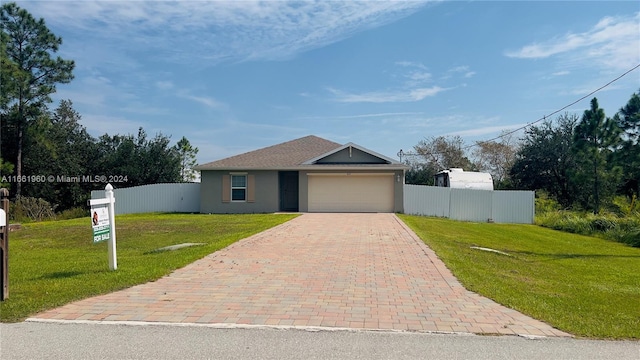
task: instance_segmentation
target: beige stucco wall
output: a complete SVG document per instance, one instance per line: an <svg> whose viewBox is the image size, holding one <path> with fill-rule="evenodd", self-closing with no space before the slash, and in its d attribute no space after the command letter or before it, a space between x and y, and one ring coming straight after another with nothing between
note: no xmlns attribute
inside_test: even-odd
<svg viewBox="0 0 640 360"><path fill-rule="evenodd" d="M245 202L235 202L223 203L221 198L222 192L222 175L233 173L230 171L218 171L206 170L201 172L200 207L200 213L270 213L279 211L279 182L278 171L247 171L242 173L255 175L255 202L251 203ZM323 171L316 170L312 171L299 171L299 212L308 212L308 173L336 173L340 171L330 170ZM403 197L404 173L401 169L394 172L394 212L403 212ZM384 173L390 171L378 170L350 170L349 173Z"/></svg>
<svg viewBox="0 0 640 360"><path fill-rule="evenodd" d="M208 170L201 172L200 207L200 213L270 213L279 211L279 202L278 171L212 171ZM255 202L251 203L247 202L234 202L222 203L222 175L227 175L231 173L244 173L255 176Z"/></svg>

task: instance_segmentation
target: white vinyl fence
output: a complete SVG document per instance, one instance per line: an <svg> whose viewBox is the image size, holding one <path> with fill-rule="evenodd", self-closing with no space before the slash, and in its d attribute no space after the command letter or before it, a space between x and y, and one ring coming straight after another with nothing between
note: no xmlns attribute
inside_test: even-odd
<svg viewBox="0 0 640 360"><path fill-rule="evenodd" d="M499 191L456 189L441 187L414 185L404 185L404 214L444 217L465 221L486 222L490 219L497 223L519 223L532 224L534 220L534 191ZM153 184L128 188L114 189L116 214L142 213L153 212L169 212L196 213L200 211L200 183L172 183L170 184ZM93 199L104 197L104 190L95 190L90 194Z"/></svg>
<svg viewBox="0 0 640 360"><path fill-rule="evenodd" d="M128 188L114 189L114 195L116 199L115 208L115 214L122 214L156 212L169 212L194 213L200 211L200 183L166 183L164 184L155 184L139 186ZM96 190L91 192L91 198L94 199L104 197L104 190Z"/></svg>
<svg viewBox="0 0 640 360"><path fill-rule="evenodd" d="M404 185L404 210L406 214L443 217L465 221L482 222L493 221L497 223L519 223L530 224L534 223L535 206L534 199L535 193L531 191L495 191L462 189L417 185Z"/></svg>

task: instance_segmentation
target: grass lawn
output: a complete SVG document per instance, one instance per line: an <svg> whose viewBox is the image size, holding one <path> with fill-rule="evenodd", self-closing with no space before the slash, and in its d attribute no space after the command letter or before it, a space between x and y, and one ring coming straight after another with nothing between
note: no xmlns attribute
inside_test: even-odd
<svg viewBox="0 0 640 360"><path fill-rule="evenodd" d="M118 270L109 271L107 251L107 242L92 244L92 232L89 218L25 224L22 229L11 233L9 237L9 298L0 304L0 321L5 322L19 321L33 314L77 300L122 289L154 280L239 240L292 219L295 215L276 214L226 215L184 214L137 214L116 216ZM172 251L152 252L157 248L188 242L206 244Z"/></svg>
<svg viewBox="0 0 640 360"><path fill-rule="evenodd" d="M559 329L581 337L619 339L640 339L640 249L597 238L565 233L532 225L497 224L458 222L446 219L401 215L401 219L420 236L427 245L431 247L466 288L532 317L546 322ZM512 256L471 249L471 246L485 247L505 252Z"/></svg>

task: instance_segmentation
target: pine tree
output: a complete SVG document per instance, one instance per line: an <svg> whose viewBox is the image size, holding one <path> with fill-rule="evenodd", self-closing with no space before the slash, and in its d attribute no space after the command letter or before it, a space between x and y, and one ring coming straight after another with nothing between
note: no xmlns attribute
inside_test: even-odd
<svg viewBox="0 0 640 360"><path fill-rule="evenodd" d="M629 197L636 196L636 198L640 197L640 97L639 93L634 93L626 105L620 109L613 119L624 132L622 145L618 151L617 161L623 170L623 182L620 189Z"/></svg>
<svg viewBox="0 0 640 360"><path fill-rule="evenodd" d="M585 111L574 132L574 144L573 148L576 158L577 168L573 170L574 181L579 187L578 197L583 206L594 211L594 213L599 213L602 201L608 199L614 194L620 175L620 169L614 166L613 157L613 151L620 143L620 130L615 121L606 117L603 109L599 108L597 98L592 98L590 109Z"/></svg>
<svg viewBox="0 0 640 360"><path fill-rule="evenodd" d="M180 173L182 181L187 182L192 182L196 179L196 175L193 169L197 164L196 156L199 150L197 147L193 147L187 139L183 136L176 144L176 148L179 154L180 160L180 167L181 165Z"/></svg>
<svg viewBox="0 0 640 360"><path fill-rule="evenodd" d="M56 36L47 28L43 19L36 20L30 13L13 3L5 3L0 9L0 29L2 33L3 71L6 75L4 61L11 65L10 73L17 75L1 79L14 82L5 86L15 91L11 98L3 99L3 105L8 109L6 115L3 110L3 127L10 128L15 136L15 142L8 143L7 132L3 129L2 149L4 154L6 150L13 150L8 152L15 156L16 175L21 177L23 165L23 149L28 128L43 112L45 104L51 102L50 95L55 92L57 83L67 83L73 79L72 71L75 62L58 57L54 59L51 54L56 53L62 42L61 38ZM18 197L21 193L21 183L17 181L15 193Z"/></svg>

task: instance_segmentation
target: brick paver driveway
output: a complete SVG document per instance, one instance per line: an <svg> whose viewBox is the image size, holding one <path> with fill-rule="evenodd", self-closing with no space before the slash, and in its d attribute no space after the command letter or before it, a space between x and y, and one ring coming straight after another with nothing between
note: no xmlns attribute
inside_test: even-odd
<svg viewBox="0 0 640 360"><path fill-rule="evenodd" d="M37 315L36 319L162 322L180 323L339 327L349 328L560 336L569 335L464 289L432 251L393 214L304 214L296 219L241 241L183 268L160 280L106 295L83 300Z"/></svg>

